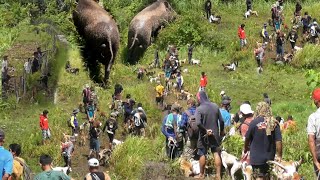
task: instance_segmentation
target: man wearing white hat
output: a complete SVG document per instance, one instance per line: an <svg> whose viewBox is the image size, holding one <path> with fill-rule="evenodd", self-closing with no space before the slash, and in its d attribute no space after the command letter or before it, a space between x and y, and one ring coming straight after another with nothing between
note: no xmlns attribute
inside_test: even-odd
<svg viewBox="0 0 320 180"><path fill-rule="evenodd" d="M244 120L244 121L240 126L240 131L243 138L245 138L246 132L248 131L249 125L253 119L253 117L254 111L252 111L251 106L248 104L242 104L240 107L240 113L241 113Z"/></svg>
<svg viewBox="0 0 320 180"><path fill-rule="evenodd" d="M111 180L108 174L104 172L100 172L99 169L99 162L96 158L92 158L88 160L89 172L85 177L84 180Z"/></svg>

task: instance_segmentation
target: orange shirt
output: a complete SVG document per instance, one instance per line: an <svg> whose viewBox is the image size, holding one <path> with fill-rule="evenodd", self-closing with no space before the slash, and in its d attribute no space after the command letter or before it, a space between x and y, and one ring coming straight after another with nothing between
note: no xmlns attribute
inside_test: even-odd
<svg viewBox="0 0 320 180"><path fill-rule="evenodd" d="M207 76L206 75L202 77L201 75L200 83L200 87L206 87L207 83Z"/></svg>

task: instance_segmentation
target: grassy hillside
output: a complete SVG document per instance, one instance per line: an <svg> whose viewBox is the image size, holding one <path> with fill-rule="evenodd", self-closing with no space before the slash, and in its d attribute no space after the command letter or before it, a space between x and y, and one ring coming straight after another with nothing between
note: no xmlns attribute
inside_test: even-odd
<svg viewBox="0 0 320 180"><path fill-rule="evenodd" d="M270 2L260 1L254 1L253 8L258 11L260 17L254 17L244 20L242 15L246 5L241 1L227 5L214 1L213 12L222 16L222 22L218 25L208 23L203 16L202 8L204 3L199 0L188 1L184 0L177 1L173 0L171 3L179 15L174 22L161 31L155 43L148 48L140 63L145 66L153 60L153 54L155 47L160 47L160 58L164 58L166 46L170 43L179 45L181 59L187 58L187 43L195 42L194 59L201 59L202 67L184 65L183 69L188 67L189 73L183 74L186 88L193 93L197 91L201 71L205 71L208 75L209 84L208 93L211 100L220 104L219 92L223 89L233 100L231 113L237 112L240 104L245 100L249 100L254 106L263 99L261 94L267 91L273 102L272 108L275 116L279 115L285 118L290 114L295 118L298 124L297 132L290 132L283 135L284 149L284 160L297 160L302 156L306 161L299 170L307 179L313 179L313 167L308 149L305 129L308 117L315 109L309 97L311 92L306 83L304 62L318 60L319 46L311 46L302 51L301 55L297 56L300 64L295 67L287 66L275 66L270 58L275 56L275 52L268 52L268 61L264 67L264 72L258 76L256 72L256 63L253 56L253 50L256 41L260 41L259 33L263 24L270 16ZM75 42L74 28L70 22L70 14L64 13L53 15L49 13L45 16L55 22L71 41L69 47L61 45L54 61L53 76L50 80L52 90L56 90L58 94L57 104L53 104L53 99L38 92L37 103L26 102L19 104L14 108L15 103L9 99L8 103L13 106L0 106L0 126L4 128L7 134L6 147L13 142L22 144L23 150L22 157L25 158L35 172L41 171L37 162L40 154L48 153L54 157L55 164L62 165L62 160L59 147L63 132L70 132L66 127L66 120L73 108L77 107L81 100L81 92L84 84L88 83L95 86L99 97L99 108L107 113L113 89L103 89L94 84L89 78L80 53L79 47ZM130 21L136 13L151 1L146 0L130 1L121 1L111 0L104 3L118 23L121 34L121 49L111 75L112 85L119 83L123 85L125 94L130 93L134 99L143 103L149 119L150 119L146 139L128 137L123 146L116 150L113 155L110 169L113 179L143 179L147 176L140 172L153 162L166 162L169 167L167 179L176 179L177 170L170 167L177 167L166 159L163 152L164 138L160 132L160 125L162 118L162 113L154 104L154 85L146 79L142 81L137 80L134 70L139 64L135 66L127 66L123 63L127 41L127 31ZM45 109L49 109L49 120L53 134L50 145L40 146L41 136L38 126L38 116ZM87 171L86 158L82 155L88 153L88 147L78 147L74 157L75 161L72 176L81 179ZM246 50L240 52L238 47L237 28L241 23L245 23L249 46ZM306 1L303 5L303 10L319 19L317 11L320 7L320 3L315 1ZM225 145L228 151L238 155L241 151L242 143L230 138ZM235 58L239 60L239 67L236 72L226 73L220 64L229 62ZM66 60L70 60L71 66L80 68L80 75L72 75L65 72L62 68ZM290 24L290 18L295 4L285 3L286 24ZM84 114L80 114L80 122L84 121ZM172 97L166 99L167 103L172 103ZM12 42L16 44L22 42L18 39ZM122 138L119 131L116 138ZM272 28L268 27L269 33ZM27 31L28 27L22 30ZM123 119L119 119L120 124ZM23 34L20 38L24 39ZM105 135L102 139L106 139Z"/></svg>

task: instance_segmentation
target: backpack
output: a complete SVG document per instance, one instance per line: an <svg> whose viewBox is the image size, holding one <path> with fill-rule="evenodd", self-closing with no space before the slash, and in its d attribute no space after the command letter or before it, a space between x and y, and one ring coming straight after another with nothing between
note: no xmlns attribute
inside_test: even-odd
<svg viewBox="0 0 320 180"><path fill-rule="evenodd" d="M29 180L33 179L31 177L32 172L29 166L25 163L19 159L18 158L14 158L14 160L18 161L23 167L23 180Z"/></svg>
<svg viewBox="0 0 320 180"><path fill-rule="evenodd" d="M139 113L135 113L134 118L134 123L136 127L140 127L142 125L142 121Z"/></svg>
<svg viewBox="0 0 320 180"><path fill-rule="evenodd" d="M98 172L94 173L89 173L85 176L85 180L105 180L108 176L106 173L102 172ZM103 174L103 178L102 176Z"/></svg>
<svg viewBox="0 0 320 180"><path fill-rule="evenodd" d="M188 117L187 132L190 139L198 139L199 134L199 130L197 125L195 117L187 110L187 111L184 112L188 115Z"/></svg>

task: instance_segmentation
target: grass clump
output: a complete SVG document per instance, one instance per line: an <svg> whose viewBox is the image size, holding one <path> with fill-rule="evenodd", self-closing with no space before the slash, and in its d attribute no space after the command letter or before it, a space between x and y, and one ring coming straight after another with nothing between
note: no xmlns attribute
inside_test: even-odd
<svg viewBox="0 0 320 180"><path fill-rule="evenodd" d="M308 69L312 68L316 68L320 67L320 47L312 44L308 44L304 46L302 50L298 51L294 57L293 61L291 63L294 67L301 68L308 68Z"/></svg>

